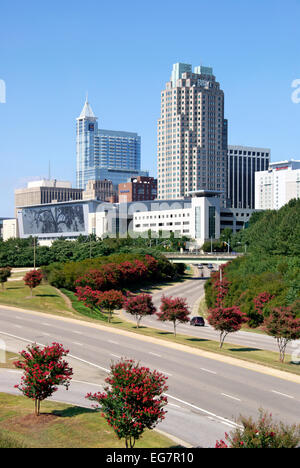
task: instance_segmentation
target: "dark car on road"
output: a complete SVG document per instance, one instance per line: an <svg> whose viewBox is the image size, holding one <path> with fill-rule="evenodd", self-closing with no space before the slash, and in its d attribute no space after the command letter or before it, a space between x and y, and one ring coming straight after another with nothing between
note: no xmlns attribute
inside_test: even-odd
<svg viewBox="0 0 300 468"><path fill-rule="evenodd" d="M208 264L207 267L209 269L213 269L213 265L212 264Z"/></svg>
<svg viewBox="0 0 300 468"><path fill-rule="evenodd" d="M193 317L190 321L190 325L193 326L205 326L205 322L203 318L204 317L196 316L198 317Z"/></svg>

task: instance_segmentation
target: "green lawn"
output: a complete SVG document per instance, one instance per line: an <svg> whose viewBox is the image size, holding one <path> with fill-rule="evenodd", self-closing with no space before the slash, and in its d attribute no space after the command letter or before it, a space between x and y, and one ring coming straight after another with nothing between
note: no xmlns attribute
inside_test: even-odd
<svg viewBox="0 0 300 468"><path fill-rule="evenodd" d="M56 448L124 448L124 441L120 441L100 413L94 410L48 401L42 402L40 417L33 417L33 401L21 396L16 396L0 393L0 447ZM175 443L166 437L154 431L146 431L143 437L136 444L136 448L166 448L175 447Z"/></svg>
<svg viewBox="0 0 300 468"><path fill-rule="evenodd" d="M5 289L0 288L0 304L4 304L22 308L40 311L50 313L57 313L68 312L66 304L64 300L53 287L44 283L33 290L33 297L31 297L29 288L24 285L23 281L12 281L5 284Z"/></svg>

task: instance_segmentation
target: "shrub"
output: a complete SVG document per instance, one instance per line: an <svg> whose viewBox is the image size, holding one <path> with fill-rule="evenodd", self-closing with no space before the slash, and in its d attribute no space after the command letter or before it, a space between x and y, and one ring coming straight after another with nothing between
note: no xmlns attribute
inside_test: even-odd
<svg viewBox="0 0 300 468"><path fill-rule="evenodd" d="M282 423L273 422L272 415L260 409L258 421L254 421L252 418L240 417L239 422L242 426L242 428L238 427L230 434L225 433L225 440L217 441L216 444L216 448L296 448L300 441L300 425L295 425L289 426Z"/></svg>

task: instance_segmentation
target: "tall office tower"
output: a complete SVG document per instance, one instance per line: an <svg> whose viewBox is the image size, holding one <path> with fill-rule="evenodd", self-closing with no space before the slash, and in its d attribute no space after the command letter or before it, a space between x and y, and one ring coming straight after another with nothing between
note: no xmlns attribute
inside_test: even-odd
<svg viewBox="0 0 300 468"><path fill-rule="evenodd" d="M223 192L221 196L222 204L225 204L227 185L227 122L224 118L224 94L214 76L212 68L196 66L193 73L191 64L175 63L173 67L171 79L166 85L166 89L161 92L161 115L158 121L158 199L174 199L186 197L190 192L203 189Z"/></svg>
<svg viewBox="0 0 300 468"><path fill-rule="evenodd" d="M234 146L228 145L228 186L227 197L231 208L244 208L255 209L255 172L267 170L269 168L271 149L240 146Z"/></svg>
<svg viewBox="0 0 300 468"><path fill-rule="evenodd" d="M78 188L85 189L89 180L111 180L117 191L119 183L125 182L132 177L140 175L148 175L148 173L140 171L141 161L141 137L136 133L98 129L98 125L97 118L94 114L90 105L86 99L83 109L80 115L77 119L77 131L76 144L77 162L76 175Z"/></svg>

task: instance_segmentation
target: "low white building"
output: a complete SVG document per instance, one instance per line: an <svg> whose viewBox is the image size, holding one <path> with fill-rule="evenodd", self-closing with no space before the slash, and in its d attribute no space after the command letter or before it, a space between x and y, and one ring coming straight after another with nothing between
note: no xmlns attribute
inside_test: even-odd
<svg viewBox="0 0 300 468"><path fill-rule="evenodd" d="M87 236L93 234L100 238L107 237L115 237L126 238L129 233L132 237L147 236L150 230L153 237L158 237L160 233L166 238L173 233L175 237L187 237L196 241L197 245L202 245L206 240L219 238L222 229L229 228L234 232L244 228L254 210L226 208L221 208L220 191L201 190L189 193L190 197L176 200L160 200L125 203L116 203L102 202L98 200L85 200L43 204L20 207L17 211L17 219L3 226L5 238L18 236L22 238L33 236L38 238L40 245L50 245L55 239L64 238L70 240L74 240L80 236Z"/></svg>
<svg viewBox="0 0 300 468"><path fill-rule="evenodd" d="M257 172L255 174L255 209L279 209L292 199L296 198L300 198L300 161L290 160L271 163L267 171Z"/></svg>

